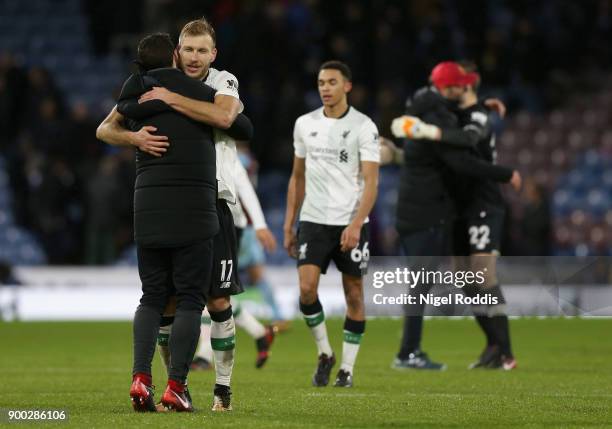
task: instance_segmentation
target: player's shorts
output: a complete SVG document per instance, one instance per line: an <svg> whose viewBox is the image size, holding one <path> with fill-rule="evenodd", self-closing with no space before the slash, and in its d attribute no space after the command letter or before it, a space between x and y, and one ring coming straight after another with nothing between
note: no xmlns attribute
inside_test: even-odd
<svg viewBox="0 0 612 429"><path fill-rule="evenodd" d="M368 224L364 224L361 230L360 241L356 248L346 252L340 251L340 243L341 235L346 226L334 226L300 221L297 236L298 245L297 266L311 264L319 267L324 275L332 259L339 271L345 274L360 277L366 274L369 260L369 231Z"/></svg>
<svg viewBox="0 0 612 429"><path fill-rule="evenodd" d="M250 226L243 230L241 239L239 243L239 269L245 269L252 266L261 265L265 263L265 256L263 248L257 238L254 228Z"/></svg>
<svg viewBox="0 0 612 429"><path fill-rule="evenodd" d="M213 266L212 277L209 288L206 293L207 297L218 297L234 295L242 293L244 290L238 276L238 241L232 215L226 201L222 199L217 199L217 212L220 226L219 233L213 237Z"/></svg>
<svg viewBox="0 0 612 429"><path fill-rule="evenodd" d="M464 256L479 253L483 253L500 254L505 213L503 209L495 208L483 208L480 210L473 210L460 217L455 221L453 229L453 253L458 256Z"/></svg>

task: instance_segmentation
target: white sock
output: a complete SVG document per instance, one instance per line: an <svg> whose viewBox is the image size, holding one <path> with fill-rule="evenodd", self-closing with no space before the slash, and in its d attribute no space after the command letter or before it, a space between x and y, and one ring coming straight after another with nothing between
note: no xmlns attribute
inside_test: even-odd
<svg viewBox="0 0 612 429"><path fill-rule="evenodd" d="M216 377L215 383L220 385L229 386L234 362L235 340L235 324L233 316L223 322L211 321L211 342L214 358Z"/></svg>
<svg viewBox="0 0 612 429"><path fill-rule="evenodd" d="M265 327L245 308L244 308L239 304L233 304L233 312L236 325L246 330L247 332L252 338L257 339L264 337L266 333Z"/></svg>
<svg viewBox="0 0 612 429"><path fill-rule="evenodd" d="M329 342L327 332L324 314L322 310L321 312L313 314L307 315L304 314L304 319L306 323L310 328L315 340L318 350L318 355L325 354L330 357L333 354L331 346Z"/></svg>
<svg viewBox="0 0 612 429"><path fill-rule="evenodd" d="M167 373L168 373L170 362L170 353L168 343L169 339L172 329L172 324L160 327L158 335L158 351L163 364L164 364Z"/></svg>
<svg viewBox="0 0 612 429"><path fill-rule="evenodd" d="M197 348L196 356L204 359L211 363L213 362L213 350L211 344L211 320L207 313L202 316L201 327L200 325L201 331L198 349Z"/></svg>
<svg viewBox="0 0 612 429"><path fill-rule="evenodd" d="M363 334L360 334L344 330L344 337L343 346L342 361L340 369L352 374L357 355L359 350L360 344Z"/></svg>

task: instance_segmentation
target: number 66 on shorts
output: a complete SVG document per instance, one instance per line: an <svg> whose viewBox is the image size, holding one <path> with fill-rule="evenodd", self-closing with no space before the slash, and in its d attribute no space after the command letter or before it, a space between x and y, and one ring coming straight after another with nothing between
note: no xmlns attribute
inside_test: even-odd
<svg viewBox="0 0 612 429"><path fill-rule="evenodd" d="M359 245L351 250L343 253L340 249L340 240L345 226L325 225L304 221L300 221L298 231L298 266L310 264L320 267L322 275L326 273L329 263L333 260L339 271L345 274L360 277L366 274L370 256L369 245L369 229L367 223L362 226Z"/></svg>

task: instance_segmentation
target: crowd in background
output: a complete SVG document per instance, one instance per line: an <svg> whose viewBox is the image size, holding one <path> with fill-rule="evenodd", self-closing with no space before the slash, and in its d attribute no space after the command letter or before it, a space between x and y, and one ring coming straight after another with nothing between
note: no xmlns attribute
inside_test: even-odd
<svg viewBox="0 0 612 429"><path fill-rule="evenodd" d="M200 2L171 0L103 1L85 1L82 9L88 18L93 50L102 57L112 50L118 36L132 35L136 38L149 31L169 31L175 38L185 21L206 15L217 29L219 55L215 66L230 70L240 80L240 94L257 131L251 145L264 173L273 170L290 170L292 155L292 128L296 117L320 105L315 82L317 68L324 60L335 58L349 63L354 73L354 88L349 99L352 105L372 116L384 136L392 118L402 112L406 96L425 83L430 67L442 59L470 58L480 64L484 93L503 97L511 113L520 109L541 112L561 104L570 90L593 90L595 83L579 79L593 69L608 70L612 56L612 45L603 41L612 39L612 0L568 1L564 0L520 1L483 0L353 1L294 0L241 2L232 0ZM133 163L133 150L108 147L95 139L95 130L104 109L81 103L68 104L49 73L40 67L25 68L7 52L0 54L0 130L1 152L7 163L14 192L14 210L17 223L35 232L53 264L109 263L131 242ZM525 216L547 217L546 195L530 188L525 195L533 201L535 214L526 211ZM533 223L513 227L526 229L522 235L530 236ZM132 52L124 52L127 76ZM532 248L547 250L547 243L535 243Z"/></svg>

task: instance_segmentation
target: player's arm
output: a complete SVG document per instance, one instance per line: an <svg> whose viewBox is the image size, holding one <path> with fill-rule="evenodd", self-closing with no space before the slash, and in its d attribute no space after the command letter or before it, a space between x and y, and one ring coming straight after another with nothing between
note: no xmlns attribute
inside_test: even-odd
<svg viewBox="0 0 612 429"><path fill-rule="evenodd" d="M408 138L417 140L424 139L432 141L444 143L460 147L475 147L479 140L485 135L483 127L478 124L467 124L463 129L459 129L447 127L440 127L436 125L427 123L417 117L404 115L392 121L391 129L394 136L398 138Z"/></svg>
<svg viewBox="0 0 612 429"><path fill-rule="evenodd" d="M522 180L518 171L512 169L507 167L487 162L476 157L466 150L453 148L451 149L438 150L437 152L444 163L450 167L455 173L471 177L478 179L489 180L502 183L509 183L516 191L520 190Z"/></svg>
<svg viewBox="0 0 612 429"><path fill-rule="evenodd" d="M227 130L235 120L240 110L240 103L239 99L231 95L219 94L215 96L214 103L192 99L171 91L163 87L154 87L140 97L140 103L155 99L163 101L176 111L183 114L196 121L208 124L216 128Z"/></svg>
<svg viewBox="0 0 612 429"><path fill-rule="evenodd" d="M172 110L167 104L159 100L153 100L143 103L139 103L137 98L131 98L127 99L120 99L117 103L116 108L118 113L132 120L143 120L157 114L167 112Z"/></svg>
<svg viewBox="0 0 612 429"><path fill-rule="evenodd" d="M399 165L403 164L404 160L404 154L403 149L397 147L393 142L386 138L380 137L380 166L396 164Z"/></svg>
<svg viewBox="0 0 612 429"><path fill-rule="evenodd" d="M153 156L160 157L166 152L169 145L167 137L151 134L158 130L152 126L144 126L139 131L135 132L126 129L123 124L124 118L117 110L116 105L98 127L96 131L96 137L100 140L108 144L116 146L130 146L138 148L140 150Z"/></svg>
<svg viewBox="0 0 612 429"><path fill-rule="evenodd" d="M230 128L226 130L226 134L236 140L248 141L252 139L254 131L253 125L249 118L245 114L240 113L232 124Z"/></svg>
<svg viewBox="0 0 612 429"><path fill-rule="evenodd" d="M249 216L251 220L258 239L264 248L269 252L275 252L277 244L273 234L268 227L258 198L246 170L240 161L236 158L234 173L235 184L237 193L243 207Z"/></svg>
<svg viewBox="0 0 612 429"><path fill-rule="evenodd" d="M347 251L356 247L359 243L361 233L361 229L366 219L374 206L377 196L379 169L379 163L370 161L361 161L361 166L364 182L364 189L357 213L351 223L346 227L342 233L340 242L342 251Z"/></svg>
<svg viewBox="0 0 612 429"><path fill-rule="evenodd" d="M287 203L284 227L284 246L291 257L296 257L296 245L297 241L294 226L296 219L305 197L305 170L306 168L305 159L296 155L294 158L292 173L289 182L287 196Z"/></svg>
<svg viewBox="0 0 612 429"><path fill-rule="evenodd" d="M495 112L499 115L499 117L503 119L505 117L507 110L505 103L501 100L497 98L488 98L484 100L484 105L489 109Z"/></svg>

